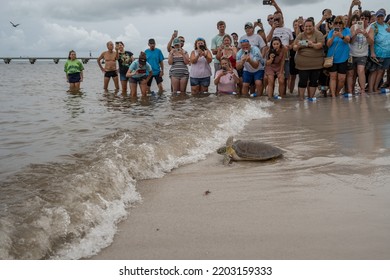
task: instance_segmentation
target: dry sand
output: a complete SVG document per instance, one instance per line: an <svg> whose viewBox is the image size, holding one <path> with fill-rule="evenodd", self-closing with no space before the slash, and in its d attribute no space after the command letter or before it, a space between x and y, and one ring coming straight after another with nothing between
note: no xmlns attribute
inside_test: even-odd
<svg viewBox="0 0 390 280"><path fill-rule="evenodd" d="M278 146L286 151L284 158L269 162L237 162L228 167L222 166L222 157L216 154L209 155L206 160L179 168L162 178L139 182L138 189L143 198L143 203L131 208L128 219L119 225L119 230L113 244L92 259L336 259L390 259L390 176L388 171L390 166L390 97L378 95L347 100L341 99L321 99L317 103L299 102L294 98L279 100L270 110L272 118L252 121L236 139L256 139Z"/></svg>

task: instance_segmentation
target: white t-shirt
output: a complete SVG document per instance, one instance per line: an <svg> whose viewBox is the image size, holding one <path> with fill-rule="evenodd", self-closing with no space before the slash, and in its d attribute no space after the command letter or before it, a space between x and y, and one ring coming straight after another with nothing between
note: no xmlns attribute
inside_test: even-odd
<svg viewBox="0 0 390 280"><path fill-rule="evenodd" d="M277 29L276 27L273 33L273 37L279 37L281 40L283 45L286 46L290 45L290 41L294 40L292 30L286 27L278 27Z"/></svg>
<svg viewBox="0 0 390 280"><path fill-rule="evenodd" d="M266 45L263 39L260 35L256 34L254 34L250 36L246 35L244 35L240 38L239 42L244 39L247 39L250 43L251 46L254 46L262 50L262 48L266 46ZM239 43L238 46L238 48L241 48L241 43Z"/></svg>

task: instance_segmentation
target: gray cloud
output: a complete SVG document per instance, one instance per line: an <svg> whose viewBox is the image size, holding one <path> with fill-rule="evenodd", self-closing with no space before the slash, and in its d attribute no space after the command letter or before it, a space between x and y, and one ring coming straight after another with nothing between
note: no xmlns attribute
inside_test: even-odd
<svg viewBox="0 0 390 280"><path fill-rule="evenodd" d="M145 16L152 16L156 14L161 14L174 11L180 12L184 15L194 15L205 14L218 11L219 13L237 11L235 12L245 14L249 9L258 6L260 11L262 4L262 0L255 1L251 0L211 0L146 0L142 1L115 0L110 1L104 0L67 0L69 1L55 0L51 1L41 0L36 1L15 1L9 4L13 13L21 17L27 15L33 17L36 15L41 15L47 18L52 18L58 20L70 21L69 20L89 22L116 20L141 14ZM282 0L277 1L281 7L289 7L304 4L310 4L322 2L324 0L300 0L296 1Z"/></svg>

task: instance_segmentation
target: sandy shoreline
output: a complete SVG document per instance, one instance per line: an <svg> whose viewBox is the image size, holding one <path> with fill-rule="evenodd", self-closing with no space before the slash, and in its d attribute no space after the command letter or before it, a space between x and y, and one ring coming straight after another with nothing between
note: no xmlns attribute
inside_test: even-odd
<svg viewBox="0 0 390 280"><path fill-rule="evenodd" d="M285 158L266 163L238 162L229 167L222 166L222 157L216 154L209 155L206 160L179 168L161 179L142 181L137 187L143 198L143 203L131 208L129 218L121 223L113 244L91 259L390 259L390 176L387 171L390 164L389 140L390 130L385 121L389 116L389 97L380 95L350 100L323 98L316 103L298 102L292 98L279 101L271 108L272 118L252 121L237 138L246 139L258 139L286 150Z"/></svg>

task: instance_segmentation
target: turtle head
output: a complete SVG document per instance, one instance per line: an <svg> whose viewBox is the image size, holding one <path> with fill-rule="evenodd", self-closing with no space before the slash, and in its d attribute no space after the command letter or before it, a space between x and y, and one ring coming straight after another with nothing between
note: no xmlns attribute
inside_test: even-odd
<svg viewBox="0 0 390 280"><path fill-rule="evenodd" d="M226 146L222 147L221 147L217 149L217 153L220 154L225 154L226 152Z"/></svg>

